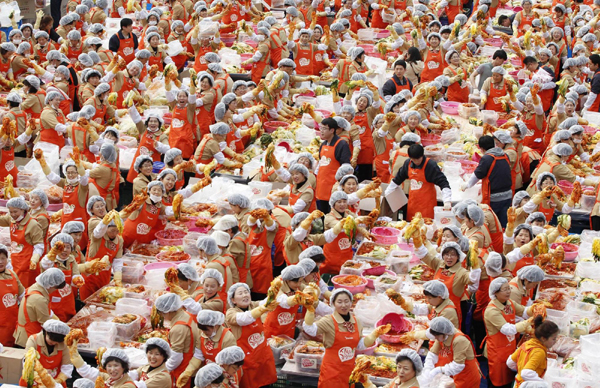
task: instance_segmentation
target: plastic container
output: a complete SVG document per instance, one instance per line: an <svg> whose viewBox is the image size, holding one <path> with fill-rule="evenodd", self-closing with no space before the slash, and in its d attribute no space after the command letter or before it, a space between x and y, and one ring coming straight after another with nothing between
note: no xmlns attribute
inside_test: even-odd
<svg viewBox="0 0 600 388"><path fill-rule="evenodd" d="M565 252L565 254L564 261L568 262L572 262L577 258L579 250L579 248L577 245L568 243L562 243L558 242L560 243L555 243L551 244L550 248L555 250L558 246L562 246Z"/></svg>
<svg viewBox="0 0 600 388"><path fill-rule="evenodd" d="M387 262L389 263L389 267L391 271L398 275L408 274L409 270L410 262L412 258L412 253L410 252L402 251L402 256L392 256L388 257Z"/></svg>
<svg viewBox="0 0 600 388"><path fill-rule="evenodd" d="M128 341L133 339L139 332L141 328L141 318L139 315L136 320L128 324L123 324L112 322L115 324L117 333L116 334L116 341Z"/></svg>
<svg viewBox="0 0 600 388"><path fill-rule="evenodd" d="M367 264L365 262L361 262L353 260L349 260L341 267L340 271L340 275L351 275L362 276L363 271L366 267L367 269ZM358 268L345 266L348 263L359 264Z"/></svg>
<svg viewBox="0 0 600 388"><path fill-rule="evenodd" d="M158 161L153 163L153 168L152 172L156 174L160 172L164 167L166 165L162 162Z"/></svg>
<svg viewBox="0 0 600 388"><path fill-rule="evenodd" d="M267 342L271 348L274 357L275 363L276 365L283 364L286 360L281 356L283 352L285 354L287 350L291 350L295 346L296 342L294 339L289 337L285 335L279 335L276 337L284 338L292 341L290 344L279 347L275 347L271 345L271 339L268 339Z"/></svg>
<svg viewBox="0 0 600 388"><path fill-rule="evenodd" d="M596 350L596 354L579 354L576 359L576 367L579 372L589 375L589 377L593 377L600 376L600 356ZM580 339L583 337L585 336L581 336Z"/></svg>
<svg viewBox="0 0 600 388"><path fill-rule="evenodd" d="M122 279L124 283L135 284L139 284L143 278L144 272L144 266L143 262L129 259L123 259Z"/></svg>
<svg viewBox="0 0 600 388"><path fill-rule="evenodd" d="M588 211L588 212L592 210L595 204L596 198L596 196L588 195L583 194L582 196L581 205L582 209Z"/></svg>
<svg viewBox="0 0 600 388"><path fill-rule="evenodd" d="M423 146L428 146L435 145L439 144L441 140L441 135L429 134L421 137L421 142Z"/></svg>
<svg viewBox="0 0 600 388"><path fill-rule="evenodd" d="M92 349L97 349L101 347L109 348L113 346L116 339L117 331L116 324L110 322L94 321L89 325L87 329L89 344Z"/></svg>
<svg viewBox="0 0 600 388"><path fill-rule="evenodd" d="M572 322L574 322L582 318L596 318L597 316L596 309L596 305L583 302L576 301L572 301L567 304L566 310L569 315Z"/></svg>
<svg viewBox="0 0 600 388"><path fill-rule="evenodd" d="M568 334L569 318L567 312L551 309L546 309L547 315L547 320L554 322L559 328L561 333L565 335Z"/></svg>
<svg viewBox="0 0 600 388"><path fill-rule="evenodd" d="M591 334L583 336L579 338L582 354L590 355L594 355L598 353L598 349L600 348L600 333L594 333L596 334Z"/></svg>
<svg viewBox="0 0 600 388"><path fill-rule="evenodd" d="M333 277L332 276L331 280L334 285L334 288L343 288L348 290L349 291L353 294L361 293L365 291L367 284L367 279L361 276L360 275L361 280L362 278L363 284L356 286L349 286L336 283L336 279L343 276L348 276L346 275L337 275Z"/></svg>
<svg viewBox="0 0 600 388"><path fill-rule="evenodd" d="M430 145L425 147L424 151L424 155L437 163L443 162L445 159L445 149L444 147L437 144L433 144L435 145Z"/></svg>
<svg viewBox="0 0 600 388"><path fill-rule="evenodd" d="M284 128L284 129L288 127L289 125L288 123L279 121L271 121L264 123L264 128L266 133L272 133L280 127Z"/></svg>
<svg viewBox="0 0 600 388"><path fill-rule="evenodd" d="M384 334L379 337L384 341L390 343L399 343L401 335L405 333L409 332L413 330L413 324L406 319L404 315L396 313L388 313L381 319L377 322L376 326L378 327L382 325L390 324L392 325L392 329L388 334Z"/></svg>
<svg viewBox="0 0 600 388"><path fill-rule="evenodd" d="M448 225L452 225L459 226L455 216L451 210L444 210L444 208L440 206L434 206L434 221L438 226L443 228Z"/></svg>
<svg viewBox="0 0 600 388"><path fill-rule="evenodd" d="M185 252L181 252L183 253L182 257L184 257L180 260L175 261L167 259L166 258L166 254L167 256L168 252L162 252L158 254L157 253L156 259L157 257L158 262L164 262L176 264L187 263L191 258L190 254L189 254Z"/></svg>
<svg viewBox="0 0 600 388"><path fill-rule="evenodd" d="M183 239L187 233L183 230L171 229L166 229L155 233L155 237L157 238L159 245L164 246L178 246L183 244Z"/></svg>
<svg viewBox="0 0 600 388"><path fill-rule="evenodd" d="M458 108L460 104L460 103L453 101L444 101L440 103L443 112L449 115L458 115Z"/></svg>
<svg viewBox="0 0 600 388"><path fill-rule="evenodd" d="M580 238L582 243L587 242L591 244L592 243L593 243L594 238L600 238L600 231L586 230L581 231Z"/></svg>
<svg viewBox="0 0 600 388"><path fill-rule="evenodd" d="M461 168L463 172L463 174L472 174L475 170L477 167L479 163L477 162L472 161L468 160L459 160L460 165L461 163Z"/></svg>
<svg viewBox="0 0 600 388"><path fill-rule="evenodd" d="M317 374L319 373L324 354L311 354L297 353L297 351L294 355L294 360L299 371L308 373ZM354 348L350 351L354 352Z"/></svg>
<svg viewBox="0 0 600 388"><path fill-rule="evenodd" d="M459 161L468 159L469 155L465 152L456 148L452 148L452 149L449 148L446 152L446 157L447 161L455 161L459 162Z"/></svg>
<svg viewBox="0 0 600 388"><path fill-rule="evenodd" d="M225 33L220 35L221 40L225 45L226 47L230 47L234 44L236 39L236 35L234 34Z"/></svg>
<svg viewBox="0 0 600 388"><path fill-rule="evenodd" d="M150 316L151 308L144 300L143 304L139 299L131 298L127 298L125 297L118 300L115 305L115 315L131 314L135 314L141 316L148 317Z"/></svg>
<svg viewBox="0 0 600 388"><path fill-rule="evenodd" d="M252 190L253 193L255 197L262 198L266 197L268 194L272 189L273 184L270 182L252 181L248 183L248 185Z"/></svg>
<svg viewBox="0 0 600 388"><path fill-rule="evenodd" d="M491 125L495 126L497 125L497 121L499 117L497 112L489 110L484 110L482 111L481 112L481 118L483 122Z"/></svg>
<svg viewBox="0 0 600 388"><path fill-rule="evenodd" d="M399 279L396 275L385 274L378 278L373 281L374 288L377 294L381 294L385 293L387 289L391 288L398 283Z"/></svg>
<svg viewBox="0 0 600 388"><path fill-rule="evenodd" d="M377 244L386 245L390 245L398 243L398 238L400 234L400 230L395 228L387 227L376 227L371 230L372 235L373 235Z"/></svg>

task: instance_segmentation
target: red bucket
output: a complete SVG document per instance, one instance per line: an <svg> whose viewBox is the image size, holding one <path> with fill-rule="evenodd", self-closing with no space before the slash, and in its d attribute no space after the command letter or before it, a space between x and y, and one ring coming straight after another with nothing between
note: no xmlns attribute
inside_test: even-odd
<svg viewBox="0 0 600 388"><path fill-rule="evenodd" d="M271 133L275 131L280 127L286 128L290 125L288 123L279 121L269 121L264 124L265 132L267 133Z"/></svg>
<svg viewBox="0 0 600 388"><path fill-rule="evenodd" d="M421 144L426 147L432 145L439 144L441 140L441 136L432 134L428 134L421 137Z"/></svg>

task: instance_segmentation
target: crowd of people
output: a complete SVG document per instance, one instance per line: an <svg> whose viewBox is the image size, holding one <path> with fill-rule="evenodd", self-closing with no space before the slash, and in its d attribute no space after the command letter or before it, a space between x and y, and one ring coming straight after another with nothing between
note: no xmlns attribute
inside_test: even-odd
<svg viewBox="0 0 600 388"><path fill-rule="evenodd" d="M357 294L332 282L356 256L359 243L376 241L375 226L399 229L407 250L432 276L416 285L407 273L394 273L419 290L416 294L397 283L379 296L390 299L407 319L420 319L421 326L400 335L405 348L395 353L395 372L385 388L456 386L547 388L544 377L560 327L546 316L546 304L537 297L548 266L560 269L565 252L548 246L568 240L571 212L580 208L583 194L592 197L588 229L600 230L600 208L595 127L585 119L600 111L599 1L521 1L519 7L502 0L366 0L202 1L70 0L59 20L38 10L34 24L23 23L2 34L0 46L0 86L3 91L0 178L7 211L0 215L0 226L10 230L10 246L0 245L1 344L37 351L32 370L26 364L20 386L63 387L78 372L73 388L264 387L278 382L278 371L269 340L283 336L317 341L324 349L318 376L318 387L374 386L362 354L382 343L392 328L389 324L364 324L353 311L358 302L377 295L373 289ZM78 305L106 286L124 287L124 256L142 244L153 244L158 231L185 230L196 195L211 186L214 174L239 176L252 159L262 164L248 176L254 181L286 184L264 196L231 192L203 225L211 231L197 239L192 262L176 264L176 277L152 300L154 316L168 322L168 334L145 341L146 366L134 369L125 349L111 346L91 366L79 355L78 338L68 323L78 313ZM477 165L464 179L448 173L444 162L433 157L427 140L444 149L442 137L453 132L462 154ZM280 133L309 123L316 129L309 145L294 137L282 158ZM39 162L41 188L25 186L14 158ZM124 142L134 131L136 148L131 166L121 175ZM475 113L458 122L442 111L451 102ZM48 147L72 150L58 169L49 161ZM51 212L48 187L60 189L62 211ZM317 109L315 93L327 96L330 109ZM395 210L392 202L402 191L408 198L405 206ZM432 222L440 211L452 212L449 223ZM231 42L244 52L231 67ZM475 186L480 188L477 200L461 196ZM360 205L375 198L372 209ZM122 200L129 188L133 199Z"/></svg>

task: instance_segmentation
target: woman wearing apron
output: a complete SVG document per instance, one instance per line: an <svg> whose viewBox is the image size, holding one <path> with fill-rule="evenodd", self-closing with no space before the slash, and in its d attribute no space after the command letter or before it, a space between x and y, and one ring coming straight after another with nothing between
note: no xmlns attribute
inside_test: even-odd
<svg viewBox="0 0 600 388"><path fill-rule="evenodd" d="M448 101L453 101L461 103L468 103L469 88L468 79L469 75L467 69L461 62L460 55L457 51L452 50L446 53L445 58L448 65L444 70L444 74L449 78L450 82L447 92L447 97Z"/></svg>
<svg viewBox="0 0 600 388"><path fill-rule="evenodd" d="M9 261L9 255L8 248L0 243L0 297L5 302L0 305L0 312L4 318L0 322L0 343L4 346L14 347L14 339L13 335L17 324L17 319L19 306L18 302L25 293L25 289L18 278L15 272L7 268Z"/></svg>
<svg viewBox="0 0 600 388"><path fill-rule="evenodd" d="M524 306L530 306L533 302L532 298L535 290L544 278L544 271L539 267L535 265L530 265L520 269L517 273L517 276L510 280L509 283L511 290L511 300Z"/></svg>
<svg viewBox="0 0 600 388"><path fill-rule="evenodd" d="M244 364L245 354L242 348L238 346L230 346L220 351L217 355L215 361L223 370L223 374L225 378L224 382L226 387L230 388L239 387L240 378L243 371L242 367Z"/></svg>
<svg viewBox="0 0 600 388"><path fill-rule="evenodd" d="M163 387L167 388L172 386L172 378L166 366L166 364L171 354L171 348L168 342L160 338L149 338L145 344L145 351L148 362L148 364L138 368L137 370L129 371L130 377L136 381L145 383L146 388L159 388Z"/></svg>
<svg viewBox="0 0 600 388"><path fill-rule="evenodd" d="M267 209L256 208L250 211L250 215L247 222L250 229L247 240L251 251L251 259L250 270L253 281L253 287L252 292L258 296L265 296L273 279L271 252L274 239L279 225L274 220ZM258 216L254 218L253 214Z"/></svg>
<svg viewBox="0 0 600 388"><path fill-rule="evenodd" d="M64 134L67 129L66 124L66 118L63 112L59 107L65 96L58 91L50 91L46 93L45 103L46 105L42 111L40 118L40 122L41 128L39 136L39 141L48 142L57 145L61 149L65 144Z"/></svg>
<svg viewBox="0 0 600 388"><path fill-rule="evenodd" d="M353 296L347 289L338 288L333 291L330 298L330 302L335 312L314 323L315 312L308 308L303 325L303 330L310 336L322 335L325 352L321 366L318 387L322 388L328 386L342 387L348 384L349 378L355 365L356 350L363 350L373 345L381 334L385 334L390 330L383 326L378 327L367 336L362 336L363 326L351 311Z"/></svg>
<svg viewBox="0 0 600 388"><path fill-rule="evenodd" d="M142 204L130 213L124 223L123 238L125 247L129 247L135 242L142 244L150 243L155 238L154 234L150 233L166 216L166 210L163 204L163 196L165 193L164 185L158 181L153 181L148 184L148 196Z"/></svg>
<svg viewBox="0 0 600 388"><path fill-rule="evenodd" d="M147 190L147 185L155 179L155 174L152 173L153 169L153 161L151 157L146 155L141 155L136 157L134 161L133 169L129 172L134 171L137 175L133 180L133 186L132 193L133 197L139 194L144 190Z"/></svg>
<svg viewBox="0 0 600 388"><path fill-rule="evenodd" d="M85 167L90 169L89 174L91 186L90 187L90 195L98 195L105 199L107 205L107 209L111 210L116 208L118 204L118 196L120 181L120 172L117 164L118 160L118 152L115 146L106 142L101 146L100 153L100 163L92 165L91 163L83 162Z"/></svg>
<svg viewBox="0 0 600 388"><path fill-rule="evenodd" d="M226 253L231 255L235 260L239 275L240 281L246 283L251 289L253 286L252 278L250 273L251 249L247 242L247 234L241 231L238 221L234 215L225 215L213 226L213 230L226 232L230 237L230 242L227 248Z"/></svg>
<svg viewBox="0 0 600 388"><path fill-rule="evenodd" d="M184 306L189 313L195 317L201 310L208 310L222 312L226 312L227 308L227 301L221 300L221 293L224 283L224 279L220 272L212 268L204 272L197 282L190 281L188 288L188 292L192 298L184 299ZM180 285L182 284L181 276L179 277Z"/></svg>
<svg viewBox="0 0 600 388"><path fill-rule="evenodd" d="M169 136L164 133L163 120L158 114L148 113L145 123L134 105L129 110L131 116L141 136L138 147L134 156L135 161L140 155L149 158L151 167L154 162L161 162L161 154L166 154L169 150ZM133 182L140 172L134 168L127 174L127 182ZM146 177L151 176L146 173ZM150 168L150 173L153 171ZM137 194L134 192L134 196Z"/></svg>
<svg viewBox="0 0 600 388"><path fill-rule="evenodd" d="M207 262L206 269L216 269L223 277L224 282L223 289L218 296L225 304L227 291L231 286L231 285L239 281L239 274L235 262L231 257L225 256L221 256L221 249L218 248L217 241L212 236L202 236L198 238L196 245L199 250L200 257L208 261Z"/></svg>
<svg viewBox="0 0 600 388"><path fill-rule="evenodd" d="M375 154L375 159L374 159L376 174L382 183L389 183L391 179L390 162L391 153L394 148L394 138L389 131L390 123L394 120L390 118L386 119L383 114L378 114L373 121L373 131L372 135L373 139Z"/></svg>
<svg viewBox="0 0 600 388"><path fill-rule="evenodd" d="M536 211L543 213L546 218L546 222L550 222L554 215L555 209L564 214L571 212L575 204L571 198L573 194L568 197L568 201L564 202L560 200L556 194L552 193L553 188L557 185L557 178L552 172L537 172L544 167L544 163L540 163L536 171L532 177L532 183L527 190L532 197L523 207L523 212L530 214ZM556 147L566 144L558 144ZM587 180L582 183L586 184ZM533 187L537 187L537 191Z"/></svg>
<svg viewBox="0 0 600 388"><path fill-rule="evenodd" d="M62 250L57 254L51 256L47 254L40 262L41 267L44 271L50 268L59 268L65 275L66 286L62 289L50 295L51 300L50 308L59 319L64 322L68 321L76 314L75 301L76 292L73 291L72 285L78 287L84 284L84 280L80 273L79 266L72 254L74 245L74 240L70 235L63 233L59 233L52 239L51 248L56 246L60 242L63 246Z"/></svg>
<svg viewBox="0 0 600 388"><path fill-rule="evenodd" d="M273 354L266 341L261 316L276 307L276 300L273 305L267 307L251 300L250 288L245 283L236 283L228 290L228 302L231 307L226 313L226 322L237 340L237 345L244 351L245 355L243 374L240 384L240 388L254 388L266 386L273 384L277 381L277 376Z"/></svg>
<svg viewBox="0 0 600 388"><path fill-rule="evenodd" d="M171 125L171 129L169 137L169 146L172 148L177 148L181 150L183 159L188 160L193 156L195 148L199 141L199 135L196 126L195 118L196 104L196 89L194 83L191 82L189 91L180 90L176 92L170 92L171 86L169 82L166 87L167 93L167 100L172 109L173 119Z"/></svg>
<svg viewBox="0 0 600 388"><path fill-rule="evenodd" d="M71 378L73 370L68 349L64 342L65 336L69 333L70 328L67 324L55 319L49 319L42 326L42 330L39 332L30 336L24 349L35 348L40 357L38 360L42 366L54 380L56 384L65 387L67 379ZM22 379L18 382L20 386L27 386L27 382Z"/></svg>
<svg viewBox="0 0 600 388"><path fill-rule="evenodd" d="M91 366L84 361L77 349L77 341L73 341L73 345L69 349L71 361L80 376L95 381L99 378L103 382L105 387L116 388L135 388L137 387L133 380L128 373L130 365L129 358L123 349L115 348L110 348L105 351L100 362L101 366L107 372L102 372L97 368ZM160 385L166 387L171 385Z"/></svg>
<svg viewBox="0 0 600 388"><path fill-rule="evenodd" d="M62 227L61 233L66 233L72 237L75 244L72 250L74 259L77 264L85 264L85 256L81 250L80 245L79 245L84 235L86 236L86 242L87 240L87 234L85 230L85 224L80 221L69 221ZM83 246L87 246L87 244Z"/></svg>
<svg viewBox="0 0 600 388"><path fill-rule="evenodd" d="M197 126L195 135L201 138L211 133L210 127L214 122L214 110L221 96L219 96L215 87L214 78L208 73L203 71L197 75L197 82L199 82L199 86L200 92L196 101L196 120Z"/></svg>

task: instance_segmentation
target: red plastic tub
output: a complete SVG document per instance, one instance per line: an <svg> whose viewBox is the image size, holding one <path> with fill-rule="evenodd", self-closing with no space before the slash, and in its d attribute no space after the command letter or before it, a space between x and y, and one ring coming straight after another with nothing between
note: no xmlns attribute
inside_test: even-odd
<svg viewBox="0 0 600 388"><path fill-rule="evenodd" d="M258 45L259 44L255 41L251 39L247 39L243 41L245 42L244 43L254 48L256 48Z"/></svg>
<svg viewBox="0 0 600 388"><path fill-rule="evenodd" d="M182 252L177 253L181 255L181 260L175 260L177 261L166 259L165 260L166 255L170 252L162 252L158 254L157 253L156 259L157 257L158 262L171 263L176 264L187 263L191 258L191 257L188 253Z"/></svg>
<svg viewBox="0 0 600 388"><path fill-rule="evenodd" d="M371 230L371 232L375 239L375 243L386 245L390 245L394 244L398 242L398 237L400 234L400 230L394 228L388 227L376 227Z"/></svg>
<svg viewBox="0 0 600 388"><path fill-rule="evenodd" d="M558 182L558 186L566 195L570 195L573 189L573 183L569 182L565 180L562 180Z"/></svg>
<svg viewBox="0 0 600 388"><path fill-rule="evenodd" d="M387 334L381 335L380 338L386 342L391 343L399 343L402 335L413 330L413 324L404 317L404 315L396 313L389 313L376 323L376 327L383 325L389 324L393 325L391 331Z"/></svg>
<svg viewBox="0 0 600 388"><path fill-rule="evenodd" d="M175 246L183 244L183 239L187 233L183 230L171 229L166 229L155 233L155 236L161 246Z"/></svg>
<svg viewBox="0 0 600 388"><path fill-rule="evenodd" d="M555 243L551 244L551 249L555 249L559 246L562 246L565 252L565 256L564 261L568 261L570 262L574 261L578 254L579 247L577 245L569 243L564 243L558 242L560 243Z"/></svg>
<svg viewBox="0 0 600 388"><path fill-rule="evenodd" d="M426 135L421 137L421 142L424 147L431 145L435 145L440 143L441 139L441 136L432 134L431 134Z"/></svg>
<svg viewBox="0 0 600 388"><path fill-rule="evenodd" d="M234 34L224 33L226 34L221 34L220 37L221 41L224 43L226 47L230 47L234 44L236 39L236 35Z"/></svg>
<svg viewBox="0 0 600 388"><path fill-rule="evenodd" d="M251 53L242 53L244 54L240 54L241 61L244 62L252 58L253 54ZM252 64L245 64L247 65L242 65L242 68L245 70L251 70L252 68Z"/></svg>
<svg viewBox="0 0 600 388"><path fill-rule="evenodd" d="M584 125L583 128L584 128L584 132L585 134L594 135L595 133L599 131L599 129L588 125Z"/></svg>
<svg viewBox="0 0 600 388"><path fill-rule="evenodd" d="M356 46L364 49L366 54L370 56L372 55L369 55L375 52L375 50L374 45L372 44L359 44Z"/></svg>
<svg viewBox="0 0 600 388"><path fill-rule="evenodd" d="M464 173L465 174L472 174L475 170L478 165L478 162L476 162L468 160L459 160L459 162Z"/></svg>
<svg viewBox="0 0 600 388"><path fill-rule="evenodd" d="M361 285L355 286L349 286L340 284L336 282L336 278L337 279L341 277L350 276L352 275L337 275L333 277L332 276L331 280L334 285L334 288L342 288L346 289L352 293L353 294L361 293L365 291L367 284L367 279L361 276L360 278L361 278L363 282Z"/></svg>
<svg viewBox="0 0 600 388"><path fill-rule="evenodd" d="M281 127L285 129L289 126L289 124L285 122L277 121L269 121L264 124L265 132L268 133L272 133L277 130L277 128Z"/></svg>
<svg viewBox="0 0 600 388"><path fill-rule="evenodd" d="M458 108L460 104L460 103L452 101L444 101L440 103L443 112L449 115L458 115Z"/></svg>

